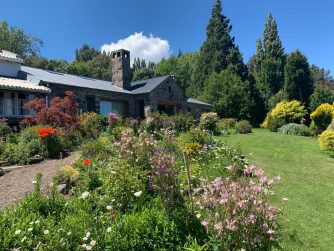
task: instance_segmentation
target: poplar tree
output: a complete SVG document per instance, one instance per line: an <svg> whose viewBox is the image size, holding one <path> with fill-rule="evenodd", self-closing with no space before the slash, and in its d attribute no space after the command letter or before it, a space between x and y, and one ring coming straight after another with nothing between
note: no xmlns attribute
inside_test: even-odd
<svg viewBox="0 0 334 251"><path fill-rule="evenodd" d="M262 98L267 105L270 98L283 88L284 80L284 69L286 56L280 39L278 33L277 24L274 18L270 14L266 22L263 35L263 43L259 38L257 41L257 48L255 58L255 72L256 86Z"/></svg>

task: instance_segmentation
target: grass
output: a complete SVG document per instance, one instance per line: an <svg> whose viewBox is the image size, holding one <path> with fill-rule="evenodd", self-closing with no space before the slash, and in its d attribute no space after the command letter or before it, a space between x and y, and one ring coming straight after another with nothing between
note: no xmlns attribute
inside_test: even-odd
<svg viewBox="0 0 334 251"><path fill-rule="evenodd" d="M221 138L226 144L240 149L247 157L249 162L261 167L265 170L265 175L270 177L280 175L282 179L275 188L274 192L273 203L282 210L282 216L280 222L282 228L281 243L284 250L334 250L334 160L324 153L320 152L317 139L313 138L297 136L283 135L277 133L273 133L263 129L254 129L252 134L244 135L233 135L222 137ZM288 201L283 201L282 198L288 198Z"/></svg>

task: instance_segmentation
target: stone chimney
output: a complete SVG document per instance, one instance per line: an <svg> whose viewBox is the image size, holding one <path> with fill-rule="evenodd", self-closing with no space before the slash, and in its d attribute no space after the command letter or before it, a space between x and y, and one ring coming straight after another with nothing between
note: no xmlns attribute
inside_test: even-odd
<svg viewBox="0 0 334 251"><path fill-rule="evenodd" d="M126 90L130 90L131 86L131 79L130 58L130 52L126 50L122 49L112 52L112 82L113 86L115 86Z"/></svg>

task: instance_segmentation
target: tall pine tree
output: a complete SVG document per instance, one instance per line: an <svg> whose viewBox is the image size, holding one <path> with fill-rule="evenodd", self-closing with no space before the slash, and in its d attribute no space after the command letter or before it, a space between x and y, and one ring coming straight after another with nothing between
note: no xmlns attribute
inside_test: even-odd
<svg viewBox="0 0 334 251"><path fill-rule="evenodd" d="M223 70L228 68L234 71L238 76L245 77L245 68L239 48L234 44L234 37L230 35L232 27L228 18L222 14L221 0L216 0L212 10L211 16L206 30L207 38L200 50L200 55L198 63L198 67L197 75L194 82L196 86L192 86L192 95L197 96L203 91L205 80L213 73L219 73Z"/></svg>
<svg viewBox="0 0 334 251"><path fill-rule="evenodd" d="M255 71L254 73L256 81L256 86L264 102L268 105L269 99L279 91L283 87L284 81L284 69L286 56L280 39L278 33L277 24L274 18L270 14L266 22L263 37L263 43L259 38L257 41L257 49L255 57Z"/></svg>

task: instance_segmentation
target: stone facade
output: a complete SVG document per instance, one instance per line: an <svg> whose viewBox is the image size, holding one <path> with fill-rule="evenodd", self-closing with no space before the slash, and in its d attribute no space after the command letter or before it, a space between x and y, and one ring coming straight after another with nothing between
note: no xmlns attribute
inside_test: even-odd
<svg viewBox="0 0 334 251"><path fill-rule="evenodd" d="M130 52L126 50L122 49L123 50L119 50L112 53L112 81L113 85L126 90L130 90L131 86L131 79L130 58Z"/></svg>

